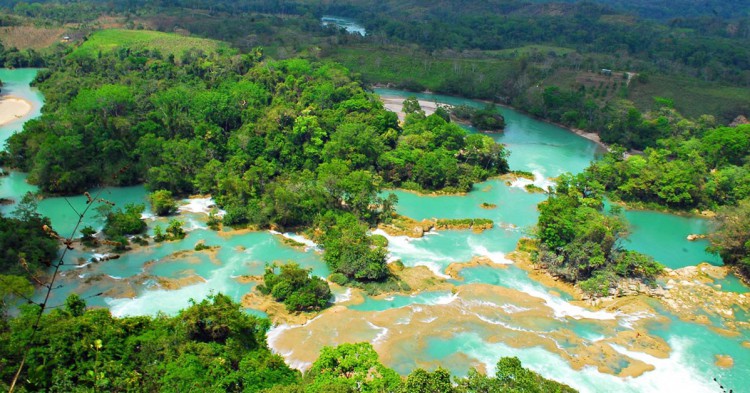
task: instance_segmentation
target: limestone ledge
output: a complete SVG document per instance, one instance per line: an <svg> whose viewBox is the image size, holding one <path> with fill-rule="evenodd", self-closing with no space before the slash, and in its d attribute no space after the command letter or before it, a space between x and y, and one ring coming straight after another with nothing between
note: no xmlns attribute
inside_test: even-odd
<svg viewBox="0 0 750 393"><path fill-rule="evenodd" d="M711 317L718 318L721 322L721 326L711 326L713 331L726 336L735 336L739 334L739 329L750 329L750 322L736 318L735 310L740 309L746 313L750 312L750 295L725 291L714 281L723 278L728 274L732 274L730 268L723 266L714 266L706 263L677 269L665 269L664 273L656 279L658 285L650 286L633 279L622 279L616 287L610 290L610 295L606 297L590 297L579 288L552 275L545 269L533 263L526 252L513 252L509 256L517 266L527 271L533 279L551 287L558 288L570 294L583 303L598 308L614 311L629 303L641 303L637 298L653 298L658 300L672 313L684 321L712 325Z"/></svg>
<svg viewBox="0 0 750 393"><path fill-rule="evenodd" d="M414 238L419 238L423 237L425 233L434 230L465 230L469 229L476 233L480 233L494 227L494 223L488 220L482 219L426 219L421 221L417 221L408 217L399 215L393 218L392 224L379 224L378 228L384 230L388 235L395 236L406 236Z"/></svg>

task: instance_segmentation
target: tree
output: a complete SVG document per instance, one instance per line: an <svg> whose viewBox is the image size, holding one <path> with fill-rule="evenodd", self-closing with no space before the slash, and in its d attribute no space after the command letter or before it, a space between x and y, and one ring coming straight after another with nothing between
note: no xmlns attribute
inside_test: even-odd
<svg viewBox="0 0 750 393"><path fill-rule="evenodd" d="M274 265L266 267L263 284L258 286L258 290L264 294L273 296L276 301L283 302L289 311L317 311L323 308L330 302L331 292L327 282L318 277L311 276L311 269L302 269L295 263L291 262L280 266Z"/></svg>
<svg viewBox="0 0 750 393"><path fill-rule="evenodd" d="M383 247L374 245L371 238L367 234L367 226L358 221L356 217L349 213L345 213L341 215L336 215L329 213L320 220L319 226L323 233L321 241L325 251L324 259L331 270L336 273L344 274L347 278L362 281L379 281L388 277L389 273L386 262L387 251Z"/></svg>
<svg viewBox="0 0 750 393"><path fill-rule="evenodd" d="M5 318L8 308L23 299L28 298L34 293L34 287L28 279L22 276L12 275L0 274L0 319Z"/></svg>
<svg viewBox="0 0 750 393"><path fill-rule="evenodd" d="M100 213L106 217L106 220L103 232L108 238L114 238L121 237L125 235L133 235L143 233L147 227L146 223L142 220L141 216L146 207L142 204L130 204L125 205L124 210L119 208L115 209L108 205L102 205L99 209Z"/></svg>
<svg viewBox="0 0 750 393"><path fill-rule="evenodd" d="M78 294L72 293L66 298L65 303L65 310L69 313L74 317L82 316L86 308L86 304L85 300L81 298Z"/></svg>
<svg viewBox="0 0 750 393"><path fill-rule="evenodd" d="M714 229L709 236L710 244L709 251L720 255L726 264L737 265L745 275L750 275L750 199L746 199L739 202L736 207L726 207L720 210L717 215L714 222Z"/></svg>
<svg viewBox="0 0 750 393"><path fill-rule="evenodd" d="M148 195L148 198L151 204L152 209L157 215L162 216L167 216L172 214L177 211L177 204L173 198L171 191L165 190L158 190Z"/></svg>
<svg viewBox="0 0 750 393"><path fill-rule="evenodd" d="M403 101L403 105L402 112L408 115L413 114L417 114L422 116L426 115L420 104L417 98L413 96L410 96Z"/></svg>
<svg viewBox="0 0 750 393"><path fill-rule="evenodd" d="M457 391L455 390L451 382L451 377L449 372L443 368L439 368L431 373L419 368L412 371L403 385L401 391L404 393L449 393Z"/></svg>
<svg viewBox="0 0 750 393"><path fill-rule="evenodd" d="M305 380L309 381L306 391L311 392L327 392L330 385L346 387L348 391L373 392L391 392L397 390L401 382L400 378L396 372L382 365L379 361L378 355L370 343L359 343L355 344L343 344L336 347L324 347L321 351L320 355L305 375Z"/></svg>
<svg viewBox="0 0 750 393"><path fill-rule="evenodd" d="M179 240L185 238L186 234L183 228L183 222L175 219L171 219L168 226L165 231L170 240Z"/></svg>

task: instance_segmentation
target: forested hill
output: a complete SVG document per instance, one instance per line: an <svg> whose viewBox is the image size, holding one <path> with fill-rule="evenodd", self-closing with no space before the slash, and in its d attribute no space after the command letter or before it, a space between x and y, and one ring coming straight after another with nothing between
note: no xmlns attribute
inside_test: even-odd
<svg viewBox="0 0 750 393"><path fill-rule="evenodd" d="M146 31L116 34L105 31L97 33L58 64L38 76L47 100L45 115L28 123L8 141L9 163L30 172L29 179L47 192L67 194L81 192L96 184L132 184L144 182L153 190L165 189L177 194L212 193L237 222L290 226L307 225L326 206L344 206L364 219L373 218L369 205L382 185L430 190L469 190L473 182L507 171L506 151L484 135L466 136L464 130L436 115L411 117L402 130L394 113L388 111L339 65L298 59L282 61L265 60L260 50L240 56L205 43L204 50L190 49L177 56L168 53L172 36ZM121 45L116 51L105 51L113 45Z"/></svg>
<svg viewBox="0 0 750 393"><path fill-rule="evenodd" d="M750 3L744 0L595 0L595 2L608 5L615 9L632 12L646 18L667 20L677 18L694 18L699 17L729 19L735 19L750 16Z"/></svg>

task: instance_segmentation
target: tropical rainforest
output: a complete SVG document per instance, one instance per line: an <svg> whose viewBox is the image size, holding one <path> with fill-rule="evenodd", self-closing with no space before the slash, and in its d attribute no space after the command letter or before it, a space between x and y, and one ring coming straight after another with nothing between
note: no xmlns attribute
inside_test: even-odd
<svg viewBox="0 0 750 393"><path fill-rule="evenodd" d="M594 2L493 0L489 1L210 1L195 0L133 1L0 1L0 64L6 67L43 67L34 83L45 95L44 113L8 140L1 164L29 173L28 180L48 195L78 195L97 186L146 185L153 212L164 217L176 212L175 197L209 193L224 211L223 226L304 231L320 245L333 282L349 286L393 282L385 246L369 230L393 219L398 198L382 190L398 188L417 192L465 193L476 183L509 172L508 149L482 133L469 134L451 118L468 121L481 130L499 131L505 125L494 104L508 105L550 122L595 133L611 149L581 174L561 176L540 207L533 257L554 274L590 293L606 296L618 280L634 278L651 283L664 268L649 257L620 247L629 228L618 206L607 208L605 201L686 213L717 211L710 249L750 276L750 127L741 116L750 113L750 7L742 1L687 3L683 8L663 2L602 0ZM347 344L325 350L305 374L293 370L267 348L268 320L247 315L225 295L216 294L171 316L114 318L104 309L89 309L77 295L68 298L63 308L48 310L33 304L15 308L56 260L61 243L48 219L36 213L34 197L28 196L10 216L0 216L0 278L3 282L0 329L0 386L9 387L19 364L26 364L18 388L24 391L214 391L565 392L574 390L523 368L517 358L499 359L495 377L473 370L465 377L453 377L445 370L415 370L405 378L381 364L370 344ZM314 312L327 307L332 292L326 281L293 264L268 266L258 290L294 311ZM368 89L374 85L450 94L489 101L484 109L459 108L426 116L417 102L402 123ZM106 242L122 252L144 234L143 204L101 208ZM319 23L325 13L357 18L367 30L365 37ZM156 241L170 241L186 235L175 219ZM83 229L83 241L93 241L94 228Z"/></svg>

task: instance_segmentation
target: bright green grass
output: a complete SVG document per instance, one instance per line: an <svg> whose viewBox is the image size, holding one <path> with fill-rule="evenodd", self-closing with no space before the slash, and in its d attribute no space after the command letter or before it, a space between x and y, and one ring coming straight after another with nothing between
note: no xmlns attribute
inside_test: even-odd
<svg viewBox="0 0 750 393"><path fill-rule="evenodd" d="M104 53L113 51L120 48L157 49L165 56L172 54L178 57L190 49L199 49L206 53L215 52L222 48L227 49L226 44L213 40L179 35L154 31L112 29L98 31L93 34L70 55L76 57L96 57L100 51Z"/></svg>

